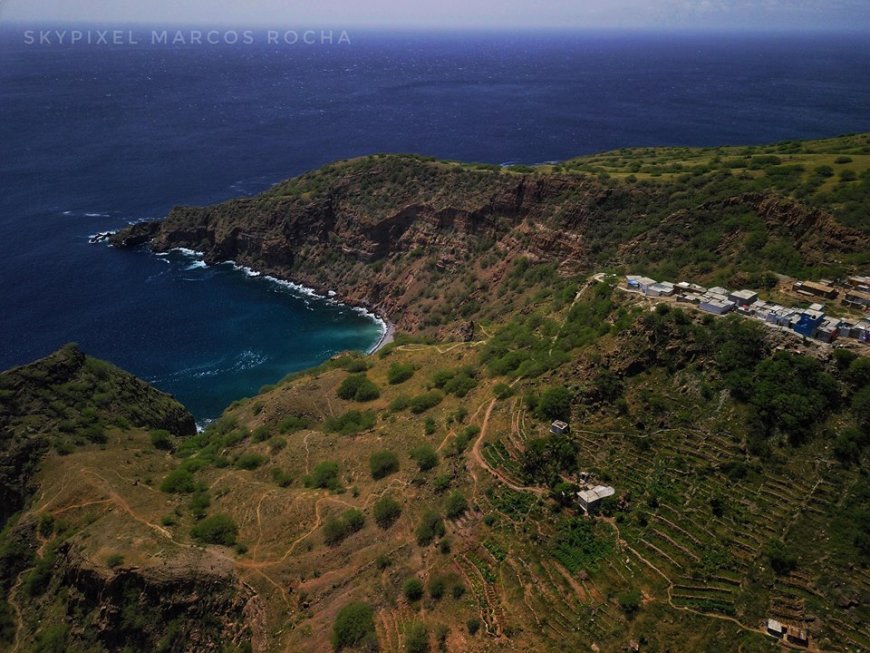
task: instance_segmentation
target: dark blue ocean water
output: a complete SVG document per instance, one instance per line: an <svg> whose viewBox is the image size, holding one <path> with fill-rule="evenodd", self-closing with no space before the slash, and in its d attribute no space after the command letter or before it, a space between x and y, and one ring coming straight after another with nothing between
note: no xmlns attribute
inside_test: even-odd
<svg viewBox="0 0 870 653"><path fill-rule="evenodd" d="M253 46L26 46L21 28L5 26L0 49L0 368L24 363L70 340L178 395L199 418L213 417L230 401L344 348L367 348L377 339L378 325L351 310L307 298L224 266L202 270L180 255L162 258L87 244L88 235L145 218L163 216L173 204L202 204L262 190L275 181L337 159L385 150L489 162L540 162L624 146L741 144L826 136L870 128L870 40L850 36L779 36L607 34L383 34L351 31L351 45L267 46L262 38Z"/></svg>

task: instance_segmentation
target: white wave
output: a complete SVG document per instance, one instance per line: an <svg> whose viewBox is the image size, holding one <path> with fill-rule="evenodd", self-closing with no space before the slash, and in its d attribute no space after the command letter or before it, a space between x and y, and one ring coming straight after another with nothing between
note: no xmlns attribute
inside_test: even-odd
<svg viewBox="0 0 870 653"><path fill-rule="evenodd" d="M199 258L204 258L204 252L202 252L182 247L176 247L170 251L178 252L185 256Z"/></svg>
<svg viewBox="0 0 870 653"><path fill-rule="evenodd" d="M262 273L251 268L250 267L237 264L234 260L230 260L225 262L225 264L231 265L234 270L244 273L247 277L260 277Z"/></svg>
<svg viewBox="0 0 870 653"><path fill-rule="evenodd" d="M83 214L86 216L84 217L89 217L93 218L98 217L110 217L109 215L104 213L87 212Z"/></svg>
<svg viewBox="0 0 870 653"><path fill-rule="evenodd" d="M190 270L206 268L209 266L202 260L196 260L186 267L185 270Z"/></svg>

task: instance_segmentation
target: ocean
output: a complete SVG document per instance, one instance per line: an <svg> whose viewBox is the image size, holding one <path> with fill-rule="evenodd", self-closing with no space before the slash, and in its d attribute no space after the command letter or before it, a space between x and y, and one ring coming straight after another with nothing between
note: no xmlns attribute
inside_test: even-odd
<svg viewBox="0 0 870 653"><path fill-rule="evenodd" d="M249 44L153 44L144 36L118 45L27 44L24 26L5 25L0 36L0 368L26 363L74 340L89 353L128 369L181 399L200 421L215 417L230 402L344 349L369 349L378 339L383 325L349 307L249 274L230 265L205 267L180 251L164 257L89 244L89 235L163 215L176 204L203 204L260 192L279 180L338 159L378 152L413 152L445 158L496 163L536 163L627 146L749 144L828 136L870 129L870 41L858 36L606 33L388 33L348 31L349 42L272 44L259 37Z"/></svg>

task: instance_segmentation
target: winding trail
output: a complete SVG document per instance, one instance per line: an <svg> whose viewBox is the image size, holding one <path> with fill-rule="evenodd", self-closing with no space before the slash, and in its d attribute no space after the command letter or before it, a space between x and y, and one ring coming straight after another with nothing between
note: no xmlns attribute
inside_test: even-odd
<svg viewBox="0 0 870 653"><path fill-rule="evenodd" d="M21 609L17 601L17 593L23 582L24 575L30 568L20 571L17 577L15 584L11 587L8 595L6 599L7 603L12 607L15 613L15 618L16 624L14 641L11 649L11 653L17 653L20 647L21 633L24 626L24 621Z"/></svg>

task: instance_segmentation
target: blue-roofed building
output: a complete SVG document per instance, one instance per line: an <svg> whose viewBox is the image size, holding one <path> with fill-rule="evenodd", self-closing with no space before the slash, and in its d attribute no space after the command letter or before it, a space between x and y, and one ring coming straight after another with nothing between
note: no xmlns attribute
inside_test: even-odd
<svg viewBox="0 0 870 653"><path fill-rule="evenodd" d="M798 320L792 327L794 331L800 335L807 337L814 337L824 319L824 313L812 310L807 310L802 312Z"/></svg>

